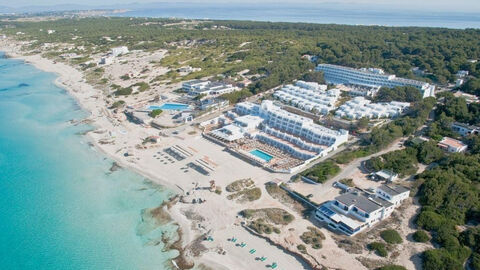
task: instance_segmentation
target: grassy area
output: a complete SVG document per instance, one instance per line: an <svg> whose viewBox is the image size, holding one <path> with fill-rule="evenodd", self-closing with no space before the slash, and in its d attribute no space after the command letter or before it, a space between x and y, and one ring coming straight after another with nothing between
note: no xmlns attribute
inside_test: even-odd
<svg viewBox="0 0 480 270"><path fill-rule="evenodd" d="M340 167L332 161L331 160L327 160L327 161L322 162L305 171L301 173L301 175L310 179L318 183L323 183L340 172Z"/></svg>

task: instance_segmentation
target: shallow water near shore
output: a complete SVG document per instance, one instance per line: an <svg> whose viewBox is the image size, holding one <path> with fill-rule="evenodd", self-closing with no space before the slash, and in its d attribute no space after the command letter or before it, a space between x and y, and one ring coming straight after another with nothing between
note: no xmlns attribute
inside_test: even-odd
<svg viewBox="0 0 480 270"><path fill-rule="evenodd" d="M73 126L68 120L81 119L88 116L64 90L54 85L55 75L43 72L21 61L1 57L0 62L0 253L0 269L166 269L171 258L177 255L177 251L163 252L162 234L170 235L178 228L171 223L146 230L141 230L142 210L158 206L173 195L172 191L151 183L139 175L124 169L111 172L112 162L90 146L87 139L79 134L93 128L87 125Z"/></svg>

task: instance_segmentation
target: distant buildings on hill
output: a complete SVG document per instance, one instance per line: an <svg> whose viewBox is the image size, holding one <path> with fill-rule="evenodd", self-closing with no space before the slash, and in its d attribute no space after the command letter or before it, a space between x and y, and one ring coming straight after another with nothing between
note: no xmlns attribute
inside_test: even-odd
<svg viewBox="0 0 480 270"><path fill-rule="evenodd" d="M328 64L320 64L316 67L316 71L323 71L325 80L329 83L336 84L346 84L373 87L387 87L391 88L399 86L411 86L420 90L424 98L427 97L434 96L435 86L428 83L410 79L400 78L390 74L385 74L383 70L374 68L364 69L356 69L348 67Z"/></svg>

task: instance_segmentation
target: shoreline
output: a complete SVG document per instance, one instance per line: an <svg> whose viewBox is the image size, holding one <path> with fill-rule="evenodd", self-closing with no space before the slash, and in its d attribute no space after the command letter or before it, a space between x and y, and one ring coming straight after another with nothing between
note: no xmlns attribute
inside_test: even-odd
<svg viewBox="0 0 480 270"><path fill-rule="evenodd" d="M77 72L82 77L82 81L77 82L75 83L83 84L88 87L94 89L94 87L83 81L83 75L81 72L72 67L62 63L55 63L51 60L37 55L32 56L24 55L17 51L13 51L13 48L0 45L0 52L5 52L5 57L24 61L25 64L29 64L42 71L55 74L57 78L52 82L58 87L65 90L75 101L79 105L81 109L89 114L88 116L81 120L89 119L93 121L87 124L95 128L89 131L85 134L83 134L93 146L109 159L118 163L121 168L128 169L141 175L153 183L161 185L171 190L177 195L183 194L184 190L177 185L175 185L164 179L146 171L136 167L123 160L118 158L111 154L100 145L91 134L93 131L105 128L98 123L98 121L91 119L93 115L93 111L84 104L84 101L70 85L66 85L66 82L61 82L66 78L59 69L53 68L57 65L61 64L65 67L69 68L71 72ZM41 61L50 63L48 63L52 69L45 67L45 63ZM35 56L40 59L34 59Z"/></svg>
<svg viewBox="0 0 480 270"><path fill-rule="evenodd" d="M39 70L50 73L54 73L56 77L53 83L56 87L64 90L68 95L74 99L76 104L89 115L78 121L90 119L89 125L94 128L81 135L88 139L89 145L99 151L99 153L119 165L120 169L124 169L129 170L142 176L151 183L165 187L173 193L164 203L168 205L166 210L170 217L172 222L178 226L177 233L179 237L179 242L174 243L171 247L172 250L177 250L180 254L176 257L171 259L171 261L183 260L186 246L192 239L192 232L188 224L184 221L180 221L181 213L172 212L170 208L178 202L178 196L185 192L180 186L173 184L168 181L149 172L136 167L130 164L126 161L118 158L108 152L92 135L93 131L104 128L99 122L92 119L93 114L93 110L87 106L72 86L65 84L68 79L59 69L55 68L56 63L49 59L36 55L32 56L24 55L10 47L6 47L2 45L0 48L0 52L4 52L6 58L16 59L33 66ZM70 66L63 64L68 70L81 76L82 80L77 82L85 85L92 90L95 88L83 81L83 74L74 68ZM45 67L45 64L49 64L51 68ZM176 268L179 269L192 269L190 268ZM68 72L66 69L64 72Z"/></svg>
<svg viewBox="0 0 480 270"><path fill-rule="evenodd" d="M191 210L192 204L183 202L175 199L191 189L191 182L179 181L174 175L171 182L149 171L150 167L146 163L145 168L140 167L141 162L137 163L116 154L108 144L104 145L99 142L100 137L94 131L100 130L113 131L119 127L114 125L105 109L106 102L102 93L92 85L85 82L83 73L70 65L44 58L40 55L27 55L20 50L18 43L14 41L10 43L0 43L0 51L4 51L6 57L21 60L44 72L54 73L57 77L53 82L55 86L66 91L88 115L79 121L88 120L93 129L84 134L93 147L103 155L124 168L140 174L150 182L166 187L175 194L164 203L171 205L163 209L169 214L172 221L178 228L179 240L171 245L171 249L178 250L179 255L170 260L180 264L178 269L191 269L188 264L184 264L188 260L192 260L195 268L201 265L213 269L242 269L250 267L258 267L258 261L245 262L236 248L228 250L222 241L204 246L205 250L199 254L192 254L192 244L199 243L200 236L212 233L216 239L227 239L231 233L249 239L249 243L254 243L259 248L267 249L274 248L273 254L283 254L289 249L276 245L262 237L256 237L237 224L237 228L227 228L233 217L220 221L212 220L213 215L202 215L205 219L201 223L215 227L207 231L196 228L200 223L187 217L185 212ZM282 259L278 258L285 266L289 265L298 269L304 269L306 260L295 256L286 256ZM222 208L226 202L221 198L216 202L211 198L219 195L200 193L194 196L206 196L215 208ZM216 250L226 248L234 257L219 257L216 251ZM272 176L259 167L258 169L263 174L262 181L267 181ZM240 163L249 168L253 165ZM142 128L133 127L137 131ZM92 102L92 97L96 98ZM225 154L232 158L230 154ZM238 205L234 208L242 207Z"/></svg>

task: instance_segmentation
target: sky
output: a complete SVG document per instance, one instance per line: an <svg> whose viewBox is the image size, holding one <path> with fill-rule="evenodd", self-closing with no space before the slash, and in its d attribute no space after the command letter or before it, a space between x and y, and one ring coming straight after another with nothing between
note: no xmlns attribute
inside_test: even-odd
<svg viewBox="0 0 480 270"><path fill-rule="evenodd" d="M216 3L221 3L225 4L230 3L255 4L262 3L273 3L277 4L280 2L288 4L307 5L320 5L323 3L355 4L371 6L381 6L385 8L391 8L409 10L413 9L429 11L472 12L480 12L480 0L232 0L179 0L183 2L205 3L203 2ZM89 5L96 6L100 4L105 5L125 4L136 3L167 2L171 3L180 2L177 0L92 0L17 0L13 1L9 0L0 0L0 5L5 6L18 8L23 6L42 5L59 5L68 4Z"/></svg>

